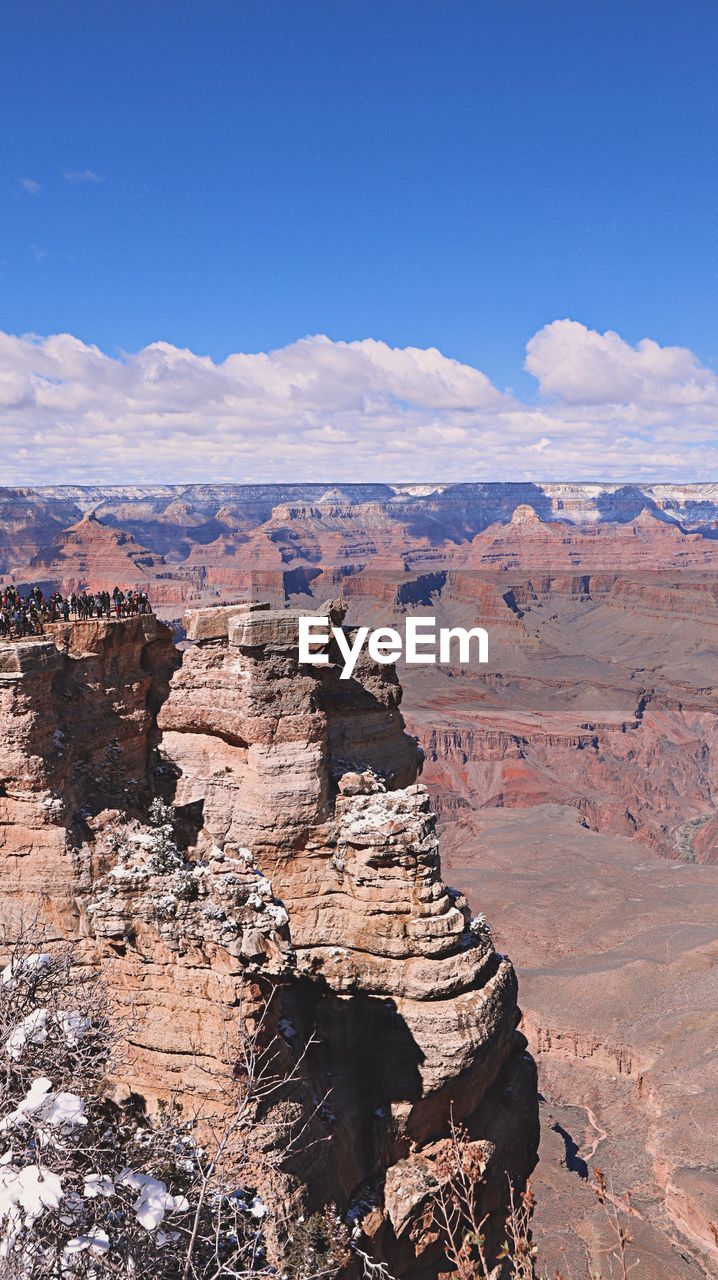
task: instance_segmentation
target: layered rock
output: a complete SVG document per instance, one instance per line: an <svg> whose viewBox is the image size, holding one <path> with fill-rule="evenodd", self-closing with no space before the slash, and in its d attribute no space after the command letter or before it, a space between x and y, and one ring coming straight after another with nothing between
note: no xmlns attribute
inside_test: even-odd
<svg viewBox="0 0 718 1280"><path fill-rule="evenodd" d="M368 1206L365 1247L389 1259L396 1272L437 1265L435 1233L425 1231L425 1170L438 1169L451 1115L464 1122L481 1151L489 1251L499 1244L507 1174L520 1183L536 1158L536 1089L533 1065L517 1030L516 979L510 961L496 953L482 917L472 921L466 899L442 883L435 823L425 788L416 781L422 756L400 717L401 690L394 668L361 658L351 680L343 681L332 641L323 666L298 664L296 614L241 603L189 617L182 665L166 628L152 617L55 625L44 638L0 645L0 695L8 728L3 767L2 826L7 918L40 906L55 935L82 937L87 959L112 956L112 988L135 1012L125 1083L149 1101L177 1094L222 1106L222 1075L244 1017L256 1015L270 989L276 988L268 1030L286 1029L285 1060L300 1065L292 1100L292 1123L312 1139L306 1152L292 1155L272 1193L309 1211L331 1201ZM343 609L329 603L320 610L334 626L341 625Z"/></svg>
<svg viewBox="0 0 718 1280"><path fill-rule="evenodd" d="M203 575L191 565L178 571L167 566L163 556L138 543L131 532L105 524L91 511L68 527L62 527L49 545L42 545L27 559L22 554L22 544L19 539L14 551L3 558L0 540L0 565L5 569L5 582L12 581L23 591L31 585L41 584L47 593L57 589L66 595L73 592L105 590L110 592L117 586L150 592L155 604L185 600L196 595ZM0 512L3 505L0 497Z"/></svg>
<svg viewBox="0 0 718 1280"><path fill-rule="evenodd" d="M413 1145L441 1138L452 1109L456 1119L473 1116L501 1072L526 1071L522 1039L516 1035L516 987L511 963L496 955L486 931L471 928L467 903L441 883L435 821L425 788L414 781L421 758L415 741L406 735L399 709L401 691L394 669L361 658L351 681L340 680L340 665L330 647L327 666L300 666L297 657L297 614L240 606L189 619L189 633L208 637L188 650L159 716L163 753L178 773L175 798L180 805L203 803L203 841L249 843L289 911L299 984L289 995L293 1022L318 1035L322 1048L312 1057L323 1083L332 1080L332 1110L343 1117L333 1150L337 1178L347 1194L375 1171L382 1151L392 1159L407 1156ZM327 618L338 624L340 612L325 605ZM214 637L213 624L226 626L226 637Z"/></svg>
<svg viewBox="0 0 718 1280"><path fill-rule="evenodd" d="M0 541L0 572L24 582L38 579L66 590L86 583L90 568L97 586L119 579L126 585L150 586L155 601L168 606L247 592L282 603L293 596L312 594L319 600L333 590L331 579L447 570L506 570L609 572L628 567L710 569L718 566L716 485L677 486L492 484L414 485L159 486L72 488L40 490L0 490L0 515L8 517Z"/></svg>
<svg viewBox="0 0 718 1280"><path fill-rule="evenodd" d="M497 944L514 937L525 1014L523 1025L537 1060L544 1110L541 1159L535 1175L537 1242L545 1269L583 1278L607 1272L605 1222L589 1184L594 1166L610 1172L612 1190L621 1200L630 1191L636 1211L630 1260L642 1280L693 1280L718 1274L716 1161L718 1062L714 1051L718 1003L718 891L712 866L667 862L623 837L595 834L579 823L575 810L543 803L529 810L487 809L445 825L441 840L453 875L480 894L489 911L498 919ZM551 1142L563 1145L560 1168ZM529 855L518 861L516 848L526 849ZM510 900L505 893L508 880L514 887ZM561 910L561 929L557 931L557 902Z"/></svg>
<svg viewBox="0 0 718 1280"><path fill-rule="evenodd" d="M23 903L27 915L45 900L62 920L76 919L78 879L77 851L88 834L87 819L107 808L120 809L137 800L147 789L146 773L155 715L176 660L169 629L149 614L118 623L100 620L79 624L49 624L46 637L0 643L0 713L4 725L0 781L0 888L8 910L16 900Z"/></svg>

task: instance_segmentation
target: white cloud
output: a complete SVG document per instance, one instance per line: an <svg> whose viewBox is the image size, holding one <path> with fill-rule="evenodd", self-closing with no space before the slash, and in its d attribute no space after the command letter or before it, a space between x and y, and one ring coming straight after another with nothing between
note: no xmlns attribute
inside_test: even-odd
<svg viewBox="0 0 718 1280"><path fill-rule="evenodd" d="M41 184L32 178L26 177L20 178L20 186L25 193L32 195L37 195L41 189Z"/></svg>
<svg viewBox="0 0 718 1280"><path fill-rule="evenodd" d="M88 168L81 170L63 170L63 178L70 184L97 183L103 182L105 178Z"/></svg>
<svg viewBox="0 0 718 1280"><path fill-rule="evenodd" d="M537 378L542 396L535 404L501 391L478 369L448 358L435 349L393 348L380 341L335 342L323 336L307 338L270 353L235 353L220 363L161 341L136 353L114 357L65 333L44 338L0 333L0 433L5 483L350 480L416 481L486 479L694 479L718 473L718 378L687 349L662 347L647 339L633 348L614 333L598 334L570 320L548 324L528 342L526 366Z"/></svg>
<svg viewBox="0 0 718 1280"><path fill-rule="evenodd" d="M705 401L715 404L718 397L718 380L715 373L703 367L691 351L681 347L662 347L647 337L633 347L612 331L601 334L571 320L560 320L545 326L527 344L526 369L537 378L543 395L558 395L569 403L599 404L634 403L642 406L663 404L690 405Z"/></svg>

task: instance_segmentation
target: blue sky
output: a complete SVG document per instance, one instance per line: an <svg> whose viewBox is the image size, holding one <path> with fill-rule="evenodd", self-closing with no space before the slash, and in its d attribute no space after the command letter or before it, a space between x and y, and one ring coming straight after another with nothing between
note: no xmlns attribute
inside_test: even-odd
<svg viewBox="0 0 718 1280"><path fill-rule="evenodd" d="M377 339L393 347L433 348L486 374L496 386L535 404L537 381L523 369L526 342L545 326L567 317L599 333L615 329L631 347L641 339L690 348L702 365L718 367L717 100L718 11L713 0L402 0L192 0L122 0L6 0L0 13L6 117L0 138L0 328L9 334L65 332L112 355L161 341L221 361L230 353L268 351L320 332L335 341Z"/></svg>

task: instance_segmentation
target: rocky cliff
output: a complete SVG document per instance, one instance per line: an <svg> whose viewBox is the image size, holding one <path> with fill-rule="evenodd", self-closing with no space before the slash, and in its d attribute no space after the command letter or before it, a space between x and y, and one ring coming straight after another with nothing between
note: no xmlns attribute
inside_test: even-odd
<svg viewBox="0 0 718 1280"><path fill-rule="evenodd" d="M19 583L36 581L66 591L85 585L141 584L149 588L156 603L168 606L247 594L283 601L311 591L318 600L335 591L332 578L435 570L475 571L611 572L627 568L709 570L718 567L718 486L710 485L667 486L469 483L449 485L214 485L63 488L30 490L0 489L0 574Z"/></svg>
<svg viewBox="0 0 718 1280"><path fill-rule="evenodd" d="M254 605L200 610L188 619L189 646L178 655L167 628L153 618L54 625L48 637L0 645L0 698L5 726L0 802L3 909L8 924L38 910L56 936L81 937L88 962L112 956L112 989L135 1010L125 1085L152 1102L171 1095L221 1108L223 1074L240 1020L253 1017L271 991L271 1027L282 1033L286 1063L300 1072L282 1128L312 1138L279 1167L267 1160L268 1191L287 1211L309 1211L332 1199L364 1223L366 1247L403 1274L430 1274L438 1263L424 1212L452 1115L465 1122L485 1169L484 1196L489 1249L497 1250L508 1174L519 1183L532 1168L538 1139L535 1070L519 1032L515 972L460 894L443 885L433 813L418 774L422 756L400 715L401 690L394 669L362 660L350 681L340 682L331 649L327 666L299 666L295 614ZM265 1146L277 1139L278 1116L267 1114ZM328 604L326 612L338 626L342 613Z"/></svg>

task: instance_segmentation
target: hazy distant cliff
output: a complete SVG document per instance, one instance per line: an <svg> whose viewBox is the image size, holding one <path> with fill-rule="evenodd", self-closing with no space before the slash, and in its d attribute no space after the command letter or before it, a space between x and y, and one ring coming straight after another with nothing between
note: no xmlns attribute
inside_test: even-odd
<svg viewBox="0 0 718 1280"><path fill-rule="evenodd" d="M157 603L172 605L240 592L280 599L318 591L320 598L333 593L342 576L360 573L407 573L432 568L467 568L484 571L523 568L607 570L628 565L652 568L668 566L699 569L718 566L718 486L526 484L379 485L229 485L0 489L0 577L69 590L117 581L146 585Z"/></svg>

